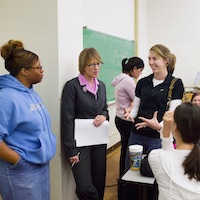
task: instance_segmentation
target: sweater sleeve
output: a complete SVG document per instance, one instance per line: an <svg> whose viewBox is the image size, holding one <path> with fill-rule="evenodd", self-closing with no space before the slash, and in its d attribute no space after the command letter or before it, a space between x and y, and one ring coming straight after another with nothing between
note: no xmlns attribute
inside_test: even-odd
<svg viewBox="0 0 200 200"><path fill-rule="evenodd" d="M173 142L173 138L171 133L170 136L171 137L164 137L162 132L162 128L161 131L160 137L162 141L161 143L163 151L164 150L170 150L174 149Z"/></svg>
<svg viewBox="0 0 200 200"><path fill-rule="evenodd" d="M62 125L61 123L62 129L62 137L65 148L68 156L70 157L76 155L78 152L76 148L76 142L74 138L74 127L75 113L76 91L74 87L74 85L69 82L64 86L62 97L61 106L61 115Z"/></svg>
<svg viewBox="0 0 200 200"><path fill-rule="evenodd" d="M169 110L170 110L174 111L178 105L179 106L182 102L183 101L178 99L176 100L171 100ZM160 136L162 140L163 135L162 134L163 129L161 128L160 130L160 132L161 136ZM162 127L163 127L163 121L160 122L161 127Z"/></svg>
<svg viewBox="0 0 200 200"><path fill-rule="evenodd" d="M4 137L9 136L10 133L12 129L14 129L16 125L12 120L12 124L11 121L12 115L9 115L7 111L2 107L0 105L0 114L1 118L0 127L0 142L2 141Z"/></svg>
<svg viewBox="0 0 200 200"><path fill-rule="evenodd" d="M136 84L134 82L133 78L129 77L125 83L126 85L125 90L128 95L133 102L135 98L135 92Z"/></svg>
<svg viewBox="0 0 200 200"><path fill-rule="evenodd" d="M105 116L107 118L105 119L109 121L109 115L107 102L106 93L106 87L104 83L102 82L101 81L101 85L103 88L104 93L103 96L105 97L104 100L104 106L101 114Z"/></svg>
<svg viewBox="0 0 200 200"><path fill-rule="evenodd" d="M140 104L141 100L141 99L136 96L135 95L134 104L133 102L133 107L130 114L132 114L130 115L134 118L137 116Z"/></svg>
<svg viewBox="0 0 200 200"><path fill-rule="evenodd" d="M156 177L159 173L161 167L160 163L161 163L160 153L161 149L155 149L151 151L150 152L148 156L148 161L153 173L155 177L156 179Z"/></svg>

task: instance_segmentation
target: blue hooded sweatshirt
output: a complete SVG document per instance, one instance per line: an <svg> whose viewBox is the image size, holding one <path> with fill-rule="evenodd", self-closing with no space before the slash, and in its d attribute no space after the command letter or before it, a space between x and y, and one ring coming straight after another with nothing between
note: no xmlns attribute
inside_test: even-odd
<svg viewBox="0 0 200 200"><path fill-rule="evenodd" d="M56 148L56 137L52 132L50 120L49 115L43 104L41 99L31 86L30 89L26 87L19 81L14 77L10 75L4 75L0 77L0 142L4 141L9 147L19 153L20 156L27 161L36 164L43 164L49 162L55 154Z"/></svg>

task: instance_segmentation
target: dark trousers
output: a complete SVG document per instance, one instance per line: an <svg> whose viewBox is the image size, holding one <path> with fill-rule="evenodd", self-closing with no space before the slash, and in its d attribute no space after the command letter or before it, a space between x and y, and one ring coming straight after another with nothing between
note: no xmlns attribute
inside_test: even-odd
<svg viewBox="0 0 200 200"><path fill-rule="evenodd" d="M106 168L106 154L107 146L105 145L93 145L95 146L79 147L78 149L80 153L80 161L79 163L74 165L72 169L74 176L76 184L76 193L79 199L82 200L103 200L104 192L105 188Z"/></svg>
<svg viewBox="0 0 200 200"><path fill-rule="evenodd" d="M115 124L121 136L121 148L120 161L119 178L120 178L124 175L125 169L126 155L128 147L128 143L131 131L133 126L133 122L127 121L120 118L116 116L115 119Z"/></svg>

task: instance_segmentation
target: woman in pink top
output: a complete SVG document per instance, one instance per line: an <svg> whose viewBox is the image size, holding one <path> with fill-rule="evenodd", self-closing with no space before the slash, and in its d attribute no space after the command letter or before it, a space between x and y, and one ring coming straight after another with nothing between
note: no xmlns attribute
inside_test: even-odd
<svg viewBox="0 0 200 200"><path fill-rule="evenodd" d="M135 95L135 90L136 84L134 80L138 78L144 68L144 64L143 60L137 57L134 57L130 58L126 58L122 60L122 73L115 77L111 84L111 85L115 87L114 94L115 94L116 108L116 112L115 123L118 130L121 136L121 145L120 166L119 175L120 179L123 176L125 168L125 160L128 142L131 130L133 125L132 121L127 120L124 116L125 110L131 110L133 103Z"/></svg>

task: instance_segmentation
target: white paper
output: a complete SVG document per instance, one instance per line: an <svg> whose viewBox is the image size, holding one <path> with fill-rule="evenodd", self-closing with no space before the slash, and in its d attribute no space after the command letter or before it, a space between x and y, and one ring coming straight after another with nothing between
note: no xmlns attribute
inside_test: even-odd
<svg viewBox="0 0 200 200"><path fill-rule="evenodd" d="M94 119L75 119L75 133L74 133L77 147L94 145L103 144L107 144L109 140L109 123L107 120L102 123L101 126L97 127L96 128L93 124Z"/></svg>

